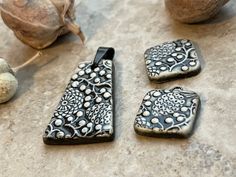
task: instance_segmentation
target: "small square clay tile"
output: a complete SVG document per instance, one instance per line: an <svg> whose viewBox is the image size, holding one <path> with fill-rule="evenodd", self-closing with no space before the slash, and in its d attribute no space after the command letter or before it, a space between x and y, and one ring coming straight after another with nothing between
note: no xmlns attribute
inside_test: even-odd
<svg viewBox="0 0 236 177"><path fill-rule="evenodd" d="M170 137L185 138L192 134L193 126L196 119L200 105L200 99L198 95L194 92L183 89L179 87L176 87L172 89L158 90L153 90L147 93L144 98L140 107L134 123L134 128L137 134L148 136L161 137Z"/></svg>
<svg viewBox="0 0 236 177"><path fill-rule="evenodd" d="M184 39L180 39L172 42L167 42L160 45L158 45L147 50L146 51L144 55L145 57L145 61L149 78L150 80L154 80L160 83L182 77L186 77L195 75L199 73L201 69L199 57L197 53L196 49L193 43L189 40Z"/></svg>

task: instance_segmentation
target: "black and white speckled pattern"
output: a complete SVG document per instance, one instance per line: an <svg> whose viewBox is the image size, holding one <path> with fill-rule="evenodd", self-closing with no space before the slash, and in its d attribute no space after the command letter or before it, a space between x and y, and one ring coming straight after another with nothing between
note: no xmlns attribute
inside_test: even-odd
<svg viewBox="0 0 236 177"><path fill-rule="evenodd" d="M93 68L92 66L92 62L88 62L83 64L80 64L76 72L72 77L62 98L49 124L48 125L43 139L46 144L72 144L91 143L105 141L109 141L113 139L114 130L113 123L113 114L112 81L112 61L103 59L100 62L97 67Z"/></svg>
<svg viewBox="0 0 236 177"><path fill-rule="evenodd" d="M140 107L139 111L135 120L134 126L135 130L138 134L150 136L169 137L187 137L191 134L195 120L197 116L198 109L200 104L200 100L199 96L195 93L191 91L184 90L180 87L176 87L169 90L168 89L162 90L152 90L146 94Z"/></svg>
<svg viewBox="0 0 236 177"><path fill-rule="evenodd" d="M185 77L195 75L199 73L201 68L200 64L199 57L193 44L190 40L189 40L182 39L171 42L167 42L160 45L158 45L149 49L145 52L145 61L149 78L149 79L154 80L158 82L163 82L177 78L181 77Z"/></svg>

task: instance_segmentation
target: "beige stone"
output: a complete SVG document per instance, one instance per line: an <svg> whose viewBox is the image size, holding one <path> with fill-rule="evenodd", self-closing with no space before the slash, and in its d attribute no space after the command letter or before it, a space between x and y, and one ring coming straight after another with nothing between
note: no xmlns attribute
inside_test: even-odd
<svg viewBox="0 0 236 177"><path fill-rule="evenodd" d="M218 13L221 9L229 0L165 0L165 4L171 16L175 19L181 22L188 23L195 23L204 21L213 17Z"/></svg>

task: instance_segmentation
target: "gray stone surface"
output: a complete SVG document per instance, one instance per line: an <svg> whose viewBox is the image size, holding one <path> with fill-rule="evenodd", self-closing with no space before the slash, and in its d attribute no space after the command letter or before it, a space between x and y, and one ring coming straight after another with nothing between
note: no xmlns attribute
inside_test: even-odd
<svg viewBox="0 0 236 177"><path fill-rule="evenodd" d="M79 38L72 35L68 35L60 39L51 47L43 51L43 56L32 64L19 71L17 75L20 85L17 95L9 102L0 106L0 176L23 177L34 176L40 177L53 176L109 177L113 176L138 177L170 176L177 177L217 177L225 176L232 177L236 176L236 122L235 118L236 112L236 84L235 80L236 74L236 37L236 1L232 0L221 12L216 18L209 22L201 24L191 25L180 24L170 19L166 12L162 1L154 0L145 1L141 0L98 0L84 0L79 4L77 14L80 22L88 39L85 45L81 45ZM89 60L93 58L98 46L114 46L117 51L115 60L116 70L116 138L114 142L101 144L70 146L46 146L41 139L46 126L76 66L82 61ZM138 136L133 129L133 122L144 94L152 89L172 87L178 85L197 92L202 100L202 108L193 137L185 140L158 139ZM161 84L150 83L146 74L143 56L144 50L159 43L179 38L187 38L197 42L201 50L204 61L202 61L202 72L194 77ZM7 28L1 23L0 32L0 56L6 58L13 67L22 63L32 56L36 51L19 42Z"/></svg>

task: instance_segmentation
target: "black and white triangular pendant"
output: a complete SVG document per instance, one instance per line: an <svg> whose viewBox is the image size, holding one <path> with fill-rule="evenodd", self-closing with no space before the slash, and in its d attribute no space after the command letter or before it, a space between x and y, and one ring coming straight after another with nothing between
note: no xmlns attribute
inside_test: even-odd
<svg viewBox="0 0 236 177"><path fill-rule="evenodd" d="M114 72L113 58L116 51L112 48L100 47L98 50L93 62L86 62L79 65L71 79L61 99L59 104L52 117L45 131L43 138L45 144L78 144L93 143L111 141L114 139L114 120L113 116L114 108L113 78Z"/></svg>

